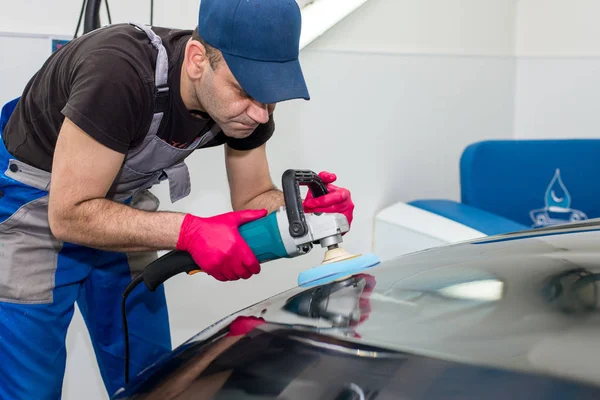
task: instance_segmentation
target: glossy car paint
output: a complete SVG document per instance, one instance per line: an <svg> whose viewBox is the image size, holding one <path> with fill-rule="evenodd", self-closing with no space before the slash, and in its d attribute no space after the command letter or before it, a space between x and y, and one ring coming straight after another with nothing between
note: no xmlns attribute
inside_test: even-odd
<svg viewBox="0 0 600 400"><path fill-rule="evenodd" d="M600 269L600 224L596 219L583 223L499 236L432 249L396 258L349 277L311 287L299 287L268 299L228 317L205 330L133 380L129 386L114 397L121 399L328 399L555 398L600 398L600 318L598 313ZM263 317L266 323L239 337L226 336L230 323L239 316Z"/></svg>

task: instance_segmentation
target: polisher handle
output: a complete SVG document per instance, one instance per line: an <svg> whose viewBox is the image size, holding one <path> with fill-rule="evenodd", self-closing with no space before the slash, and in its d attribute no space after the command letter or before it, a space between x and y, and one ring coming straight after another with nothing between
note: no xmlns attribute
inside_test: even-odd
<svg viewBox="0 0 600 400"><path fill-rule="evenodd" d="M163 283L170 278L178 274L185 272L191 275L198 272L203 272L195 262L190 254L185 251L173 250L154 261L144 268L143 279L144 283L149 290L153 292Z"/></svg>
<svg viewBox="0 0 600 400"><path fill-rule="evenodd" d="M328 193L327 187L318 175L314 172L310 170L298 170L290 169L285 171L282 177L282 186L289 225L289 232L292 237L296 238L304 236L308 233L308 228L304 214L301 194L299 186L302 185L308 186L314 197L319 197Z"/></svg>

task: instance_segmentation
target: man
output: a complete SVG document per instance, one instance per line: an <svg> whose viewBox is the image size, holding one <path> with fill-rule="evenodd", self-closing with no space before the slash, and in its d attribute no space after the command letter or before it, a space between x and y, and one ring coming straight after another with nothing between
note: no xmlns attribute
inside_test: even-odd
<svg viewBox="0 0 600 400"><path fill-rule="evenodd" d="M88 327L104 383L110 395L124 383L124 349L120 310L120 294L134 275L155 258L157 249L188 251L205 272L220 281L246 279L261 271L258 262L238 232L239 225L261 218L284 203L282 194L271 181L264 149L274 130L273 111L277 102L309 97L298 59L301 14L295 0L202 0L196 32L122 24L100 29L78 38L54 53L27 85L20 100L7 104L2 111L3 142L0 151L0 235L0 399L52 399L60 396L65 363L65 338L76 300ZM158 200L146 189L167 178L172 202L188 195L191 181L184 159L197 149L224 145L233 212L207 218L176 212L157 212ZM131 374L136 373L171 349L167 312L163 289L151 294L141 285L131 294L128 303L131 344ZM353 206L349 191L332 185L334 174L320 174L331 190L328 196L304 199L306 212L343 212L351 223Z"/></svg>

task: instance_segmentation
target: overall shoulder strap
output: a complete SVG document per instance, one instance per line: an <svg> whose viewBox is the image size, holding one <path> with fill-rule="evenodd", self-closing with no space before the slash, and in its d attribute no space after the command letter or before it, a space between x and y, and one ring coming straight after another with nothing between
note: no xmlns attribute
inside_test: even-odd
<svg viewBox="0 0 600 400"><path fill-rule="evenodd" d="M146 25L134 22L130 22L129 24L134 26L144 32L145 32L153 46L159 52L156 60L155 75L154 111L154 117L148 135L155 135L157 132L164 113L166 112L169 101L168 72L168 55L160 37Z"/></svg>

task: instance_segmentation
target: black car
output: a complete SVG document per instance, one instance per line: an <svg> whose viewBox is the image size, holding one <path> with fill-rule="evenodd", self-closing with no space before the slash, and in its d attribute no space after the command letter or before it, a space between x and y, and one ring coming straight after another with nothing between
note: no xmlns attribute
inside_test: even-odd
<svg viewBox="0 0 600 400"><path fill-rule="evenodd" d="M130 381L129 385L115 394L114 399L289 399L344 400L357 399L600 399L600 325L598 281L600 277L600 220L492 237L431 249L385 261L355 274L317 285L294 288L229 316L200 333Z"/></svg>

